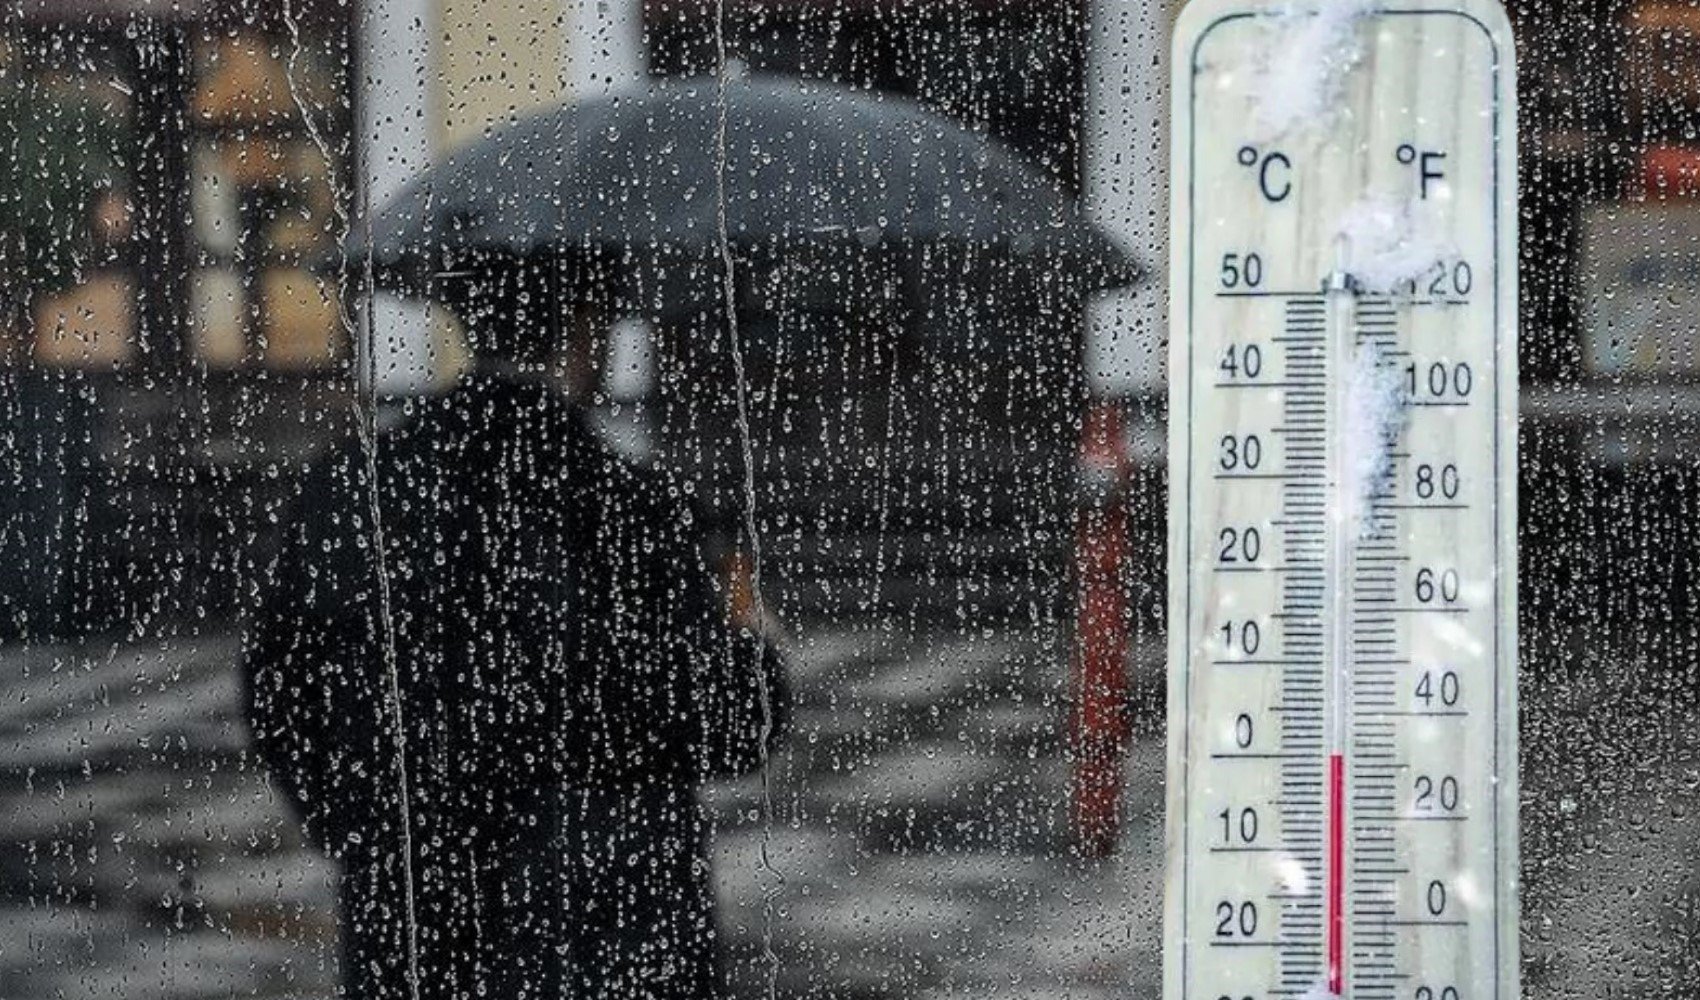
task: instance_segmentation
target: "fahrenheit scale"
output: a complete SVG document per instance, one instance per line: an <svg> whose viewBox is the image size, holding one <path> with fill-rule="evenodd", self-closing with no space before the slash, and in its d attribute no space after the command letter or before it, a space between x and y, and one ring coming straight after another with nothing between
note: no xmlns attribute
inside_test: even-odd
<svg viewBox="0 0 1700 1000"><path fill-rule="evenodd" d="M1511 29L1493 0L1192 0L1175 31L1172 238L1170 759L1165 997L1169 1000L1273 1000L1280 997L1429 1000L1510 1000L1518 996L1516 661L1516 92Z"/></svg>

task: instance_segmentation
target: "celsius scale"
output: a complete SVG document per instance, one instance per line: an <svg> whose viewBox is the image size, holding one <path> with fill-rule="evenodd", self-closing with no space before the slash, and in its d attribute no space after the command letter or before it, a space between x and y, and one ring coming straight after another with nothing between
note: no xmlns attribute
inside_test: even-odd
<svg viewBox="0 0 1700 1000"><path fill-rule="evenodd" d="M1175 28L1173 97L1169 760L1166 1000L1512 1000L1519 995L1516 689L1517 260L1515 67L1510 25L1494 0L1191 0Z"/></svg>

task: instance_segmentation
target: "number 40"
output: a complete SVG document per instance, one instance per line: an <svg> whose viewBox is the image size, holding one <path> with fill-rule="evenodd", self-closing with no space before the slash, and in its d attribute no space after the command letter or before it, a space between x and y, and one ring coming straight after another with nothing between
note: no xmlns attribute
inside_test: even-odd
<svg viewBox="0 0 1700 1000"><path fill-rule="evenodd" d="M1230 343L1219 366L1227 380L1257 380L1262 372L1263 354L1261 347L1256 343L1242 345Z"/></svg>

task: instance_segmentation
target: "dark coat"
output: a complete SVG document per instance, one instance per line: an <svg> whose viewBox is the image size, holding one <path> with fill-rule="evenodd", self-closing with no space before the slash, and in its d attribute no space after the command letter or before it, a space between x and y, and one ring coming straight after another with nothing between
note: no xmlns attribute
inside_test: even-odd
<svg viewBox="0 0 1700 1000"><path fill-rule="evenodd" d="M776 655L756 638L731 628L697 542L701 529L679 487L659 474L637 469L605 450L562 396L542 386L478 378L439 400L419 402L404 427L379 439L372 465L357 440L338 449L304 478L300 508L251 633L247 659L250 718L259 750L320 847L343 862L344 976L354 998L406 998L408 939L399 745L404 742L420 996L429 998L710 997L721 994L705 823L695 795L704 778L757 767L763 730L777 734L787 701ZM396 726L390 667L400 689L401 727Z"/></svg>

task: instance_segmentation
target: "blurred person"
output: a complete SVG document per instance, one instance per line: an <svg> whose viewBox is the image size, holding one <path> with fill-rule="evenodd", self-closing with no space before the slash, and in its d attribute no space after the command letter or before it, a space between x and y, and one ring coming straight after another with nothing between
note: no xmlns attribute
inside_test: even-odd
<svg viewBox="0 0 1700 1000"><path fill-rule="evenodd" d="M717 945L705 817L695 798L705 779L753 770L784 724L788 701L780 658L758 631L747 571L734 568L717 587L697 541L702 524L676 482L617 458L588 428L583 405L596 384L607 310L588 281L561 324L554 270L504 265L458 280L440 296L465 321L475 358L473 371L446 396L407 403L408 420L367 449L353 436L305 474L287 539L249 637L246 661L249 716L259 751L319 847L341 861L345 980L352 998L410 997L410 937L416 945L419 997L713 998L725 992Z"/></svg>

